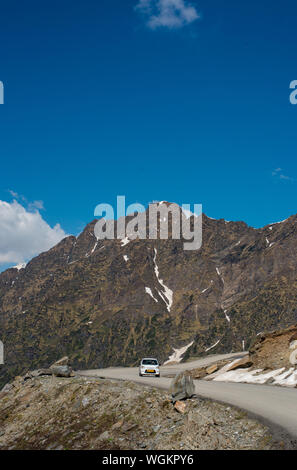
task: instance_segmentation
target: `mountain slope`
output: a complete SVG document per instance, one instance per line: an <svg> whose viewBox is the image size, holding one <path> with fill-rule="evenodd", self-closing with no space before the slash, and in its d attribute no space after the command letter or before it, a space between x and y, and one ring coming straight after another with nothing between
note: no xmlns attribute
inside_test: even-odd
<svg viewBox="0 0 297 470"><path fill-rule="evenodd" d="M136 364L142 355L155 355L163 362L177 348L193 343L186 353L186 357L208 352L228 352L247 348L255 335L262 331L290 325L297 322L297 284L296 233L297 217L293 216L284 222L259 229L248 227L245 223L211 219L203 215L203 245L199 251L183 251L183 240L105 240L97 241L94 235L95 221L91 222L78 237L67 237L51 250L36 257L23 270L9 269L0 275L0 337L5 346L5 365L0 367L1 382L29 368L49 365L64 354L70 356L74 367L87 368Z"/></svg>

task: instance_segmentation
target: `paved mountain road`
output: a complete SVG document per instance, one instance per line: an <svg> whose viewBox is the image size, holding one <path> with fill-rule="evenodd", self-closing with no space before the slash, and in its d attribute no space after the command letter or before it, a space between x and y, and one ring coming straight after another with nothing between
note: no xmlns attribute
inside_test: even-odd
<svg viewBox="0 0 297 470"><path fill-rule="evenodd" d="M209 398L236 406L254 414L275 426L282 428L294 438L297 438L297 389L273 386L218 382L199 380L194 382L197 396ZM163 366L160 368L161 378L149 377L139 377L138 372L138 368L128 368L120 367L101 369L82 371L78 371L78 374L86 376L98 376L106 378L127 380L168 390L172 379L165 375L173 375L182 370L191 369L198 367L205 366L223 359L242 357L246 353L236 353L238 354L219 355L206 357L192 362L184 363L172 366Z"/></svg>

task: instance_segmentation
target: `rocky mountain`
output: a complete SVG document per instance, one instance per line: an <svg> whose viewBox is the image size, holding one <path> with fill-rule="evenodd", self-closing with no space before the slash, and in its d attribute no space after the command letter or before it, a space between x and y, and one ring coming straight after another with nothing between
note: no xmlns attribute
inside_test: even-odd
<svg viewBox="0 0 297 470"><path fill-rule="evenodd" d="M243 222L228 222L224 220L215 220L203 215L203 245L198 251L184 251L183 240L96 240L94 233L95 221L91 222L78 237L70 236L48 251L31 260L24 269L9 269L0 275L0 337L5 347L5 364L0 367L0 383L30 368L46 367L61 356L68 355L75 368L94 368L115 365L135 365L143 355L157 356L160 361L168 360L174 349L186 351L184 359L201 354L237 351L248 348L258 333L289 326L297 322L297 260L296 255L297 229L297 215L282 222L256 230Z"/></svg>

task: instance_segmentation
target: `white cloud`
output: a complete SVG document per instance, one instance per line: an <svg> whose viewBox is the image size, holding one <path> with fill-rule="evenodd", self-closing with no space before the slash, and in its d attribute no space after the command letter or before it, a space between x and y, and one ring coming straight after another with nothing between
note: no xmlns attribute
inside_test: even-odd
<svg viewBox="0 0 297 470"><path fill-rule="evenodd" d="M9 193L14 197L12 198L18 199L20 197L18 193L12 190L9 190Z"/></svg>
<svg viewBox="0 0 297 470"><path fill-rule="evenodd" d="M27 209L14 199L11 203L0 200L0 264L17 264L22 263L30 259L40 253L47 250L52 247L64 238L66 234L58 223L52 229L42 217L36 207L37 206L41 207L42 205L40 201L34 204L34 210Z"/></svg>
<svg viewBox="0 0 297 470"><path fill-rule="evenodd" d="M136 10L140 11L147 19L147 24L152 30L161 27L172 29L180 28L193 22L199 18L199 14L194 6L185 0L140 0L136 6Z"/></svg>
<svg viewBox="0 0 297 470"><path fill-rule="evenodd" d="M18 193L13 190L8 190L8 191L15 200L21 201L26 205L28 206L29 211L35 210L35 209L39 210L43 210L44 208L44 206L43 201L39 200L33 201L34 202L29 202L26 197Z"/></svg>
<svg viewBox="0 0 297 470"><path fill-rule="evenodd" d="M28 205L29 209L30 210L35 210L33 209L42 210L44 209L44 205L42 200L38 200L34 201Z"/></svg>
<svg viewBox="0 0 297 470"><path fill-rule="evenodd" d="M272 172L272 176L275 177L279 178L280 180L287 181L294 181L294 178L291 177L284 174L282 168L277 168Z"/></svg>

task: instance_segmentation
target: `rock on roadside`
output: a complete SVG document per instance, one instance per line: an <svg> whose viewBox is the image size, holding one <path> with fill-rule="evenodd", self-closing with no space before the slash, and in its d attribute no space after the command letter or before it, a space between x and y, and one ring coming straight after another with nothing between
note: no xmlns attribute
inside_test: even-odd
<svg viewBox="0 0 297 470"><path fill-rule="evenodd" d="M68 356L65 356L50 366L50 370L51 370L53 375L57 377L64 377L69 378L69 377L73 376L73 374L72 369L70 365L70 361Z"/></svg>
<svg viewBox="0 0 297 470"><path fill-rule="evenodd" d="M218 364L214 364L212 365L207 368L206 369L206 373L209 375L217 371L219 367Z"/></svg>
<svg viewBox="0 0 297 470"><path fill-rule="evenodd" d="M68 356L64 356L64 357L60 359L53 364L53 366L70 366L70 361Z"/></svg>
<svg viewBox="0 0 297 470"><path fill-rule="evenodd" d="M64 377L68 378L71 377L72 373L72 369L70 366L66 365L53 365L50 367L50 371L51 369L53 375L57 377Z"/></svg>
<svg viewBox="0 0 297 470"><path fill-rule="evenodd" d="M191 398L195 392L195 388L194 384L193 379L189 374L184 372L179 372L175 377L172 382L170 387L170 391L172 398L173 403L184 399Z"/></svg>
<svg viewBox="0 0 297 470"><path fill-rule="evenodd" d="M185 413L186 409L186 403L181 401L176 401L174 405L175 410L180 413L183 414Z"/></svg>
<svg viewBox="0 0 297 470"><path fill-rule="evenodd" d="M227 369L227 371L230 371L238 369L249 368L253 365L253 363L249 355L248 355L230 364L230 365Z"/></svg>

